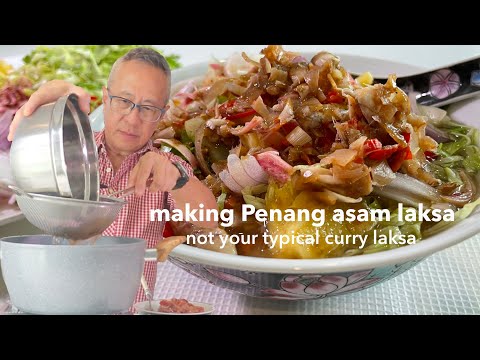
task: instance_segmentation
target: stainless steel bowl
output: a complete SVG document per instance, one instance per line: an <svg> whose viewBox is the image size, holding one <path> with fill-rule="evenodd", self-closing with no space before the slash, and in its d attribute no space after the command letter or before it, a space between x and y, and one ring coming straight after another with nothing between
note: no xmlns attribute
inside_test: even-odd
<svg viewBox="0 0 480 360"><path fill-rule="evenodd" d="M20 193L16 188L16 199L18 206L29 222L47 234L73 240L84 240L100 234L114 221L125 203L125 201L117 198L100 197L100 201L91 201L66 198L41 194L25 193Z"/></svg>
<svg viewBox="0 0 480 360"><path fill-rule="evenodd" d="M0 249L1 267L10 298L12 304L22 312L37 314L110 314L124 312L132 306L139 287L145 259L155 260L155 253L149 249L146 253L146 242L142 239L132 238L100 237L94 245L52 245L52 237L45 235L27 236L7 237L0 241Z"/></svg>
<svg viewBox="0 0 480 360"><path fill-rule="evenodd" d="M78 95L71 94L60 98L54 103L41 106L31 116L27 117L20 122L15 134L10 151L10 160L13 176L17 185L28 192L39 193L52 193L60 196L78 199L97 201L99 197L99 185L98 156L94 136L88 116L81 111L78 102Z"/></svg>

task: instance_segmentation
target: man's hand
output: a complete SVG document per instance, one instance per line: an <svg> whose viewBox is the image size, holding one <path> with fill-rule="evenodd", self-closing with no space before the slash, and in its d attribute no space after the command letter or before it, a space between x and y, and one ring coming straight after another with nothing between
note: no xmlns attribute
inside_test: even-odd
<svg viewBox="0 0 480 360"><path fill-rule="evenodd" d="M62 80L53 80L42 85L16 113L14 118L10 126L8 137L9 142L13 140L15 131L23 117L30 116L36 109L42 105L54 102L61 97L74 93L79 96L79 105L81 110L87 114L90 112L90 96L84 89Z"/></svg>
<svg viewBox="0 0 480 360"><path fill-rule="evenodd" d="M169 192L174 188L178 179L181 175L179 171L166 156L153 152L149 152L141 157L139 161L130 174L128 183L128 187L135 186L135 192L136 196L142 196L146 188L148 179L152 174L152 182L149 188L149 192Z"/></svg>

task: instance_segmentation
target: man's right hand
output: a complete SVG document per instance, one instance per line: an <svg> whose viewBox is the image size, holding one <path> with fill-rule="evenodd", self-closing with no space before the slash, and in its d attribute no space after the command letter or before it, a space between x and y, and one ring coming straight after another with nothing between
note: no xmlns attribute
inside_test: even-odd
<svg viewBox="0 0 480 360"><path fill-rule="evenodd" d="M81 110L87 114L90 112L90 94L82 88L62 80L53 80L42 85L16 113L10 127L8 137L9 142L13 140L15 131L23 117L30 116L36 109L42 105L54 102L61 97L74 93L79 96L79 105Z"/></svg>

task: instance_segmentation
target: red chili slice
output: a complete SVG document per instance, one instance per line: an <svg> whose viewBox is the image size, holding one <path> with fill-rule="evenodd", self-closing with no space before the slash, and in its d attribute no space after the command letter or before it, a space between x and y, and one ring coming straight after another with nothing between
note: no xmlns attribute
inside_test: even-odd
<svg viewBox="0 0 480 360"><path fill-rule="evenodd" d="M409 146L404 148L403 148L398 151L389 158L388 162L393 172L397 172L400 168L405 160L411 160L413 157L410 147Z"/></svg>
<svg viewBox="0 0 480 360"><path fill-rule="evenodd" d="M249 110L244 112L233 114L232 115L228 114L224 117L229 120L236 120L248 117L256 114L256 111L253 109Z"/></svg>
<svg viewBox="0 0 480 360"><path fill-rule="evenodd" d="M431 151L425 151L424 153L425 157L427 160L428 161L433 161L437 159L439 155Z"/></svg>
<svg viewBox="0 0 480 360"><path fill-rule="evenodd" d="M395 145L388 145L383 147L382 149L373 151L368 155L368 158L374 160L381 161L389 158L398 151L399 145L397 144Z"/></svg>
<svg viewBox="0 0 480 360"><path fill-rule="evenodd" d="M220 114L224 117L229 120L236 120L244 118L255 115L256 111L253 109L249 107L250 108L246 108L234 109L234 108L236 104L236 99L232 99L220 105L219 110ZM244 110L242 111L235 111L237 110Z"/></svg>
<svg viewBox="0 0 480 360"><path fill-rule="evenodd" d="M344 102L345 100L341 94L338 91L334 90L330 90L327 95L326 103L335 103L339 104Z"/></svg>
<svg viewBox="0 0 480 360"><path fill-rule="evenodd" d="M374 138L375 139L370 139L366 140L363 147L364 155L366 157L371 153L374 151L383 149L382 148L382 144L378 139Z"/></svg>

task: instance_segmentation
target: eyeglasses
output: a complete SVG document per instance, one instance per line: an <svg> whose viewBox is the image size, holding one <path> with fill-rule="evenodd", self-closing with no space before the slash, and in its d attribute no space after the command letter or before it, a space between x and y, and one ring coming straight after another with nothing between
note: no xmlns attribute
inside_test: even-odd
<svg viewBox="0 0 480 360"><path fill-rule="evenodd" d="M108 89L107 89L110 100L110 106L113 111L119 114L126 115L130 114L134 108L138 108L139 112L139 117L144 121L151 122L155 122L159 120L164 114L166 112L166 108L161 108L154 106L137 104L133 102L128 99L118 96L111 95Z"/></svg>

